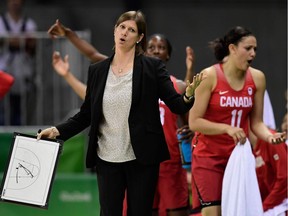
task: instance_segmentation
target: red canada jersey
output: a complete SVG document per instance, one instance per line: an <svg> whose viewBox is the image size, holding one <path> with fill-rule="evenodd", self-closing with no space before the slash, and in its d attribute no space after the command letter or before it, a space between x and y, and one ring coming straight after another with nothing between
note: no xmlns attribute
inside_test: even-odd
<svg viewBox="0 0 288 216"><path fill-rule="evenodd" d="M217 83L215 89L211 93L211 95L208 106L203 118L213 122L220 123L228 124L234 127L238 127L243 128L248 138L248 131L249 115L251 111L253 106L256 87L251 74L250 70L248 69L245 76L245 82L243 87L241 90L237 91L231 88L225 77L222 66L222 64L215 64L214 66L216 70L217 78ZM196 146L193 150L193 154L200 156L214 156L229 157L231 153L235 146L234 139L227 134L215 135L205 135L197 132L193 140L193 145Z"/></svg>
<svg viewBox="0 0 288 216"><path fill-rule="evenodd" d="M168 147L170 154L170 160L174 161L178 163L181 160L180 155L177 137L177 130L178 126L177 122L178 118L178 115L171 112L169 108L167 107L163 101L159 99L159 106L161 123L163 127L165 137ZM173 83L175 89L179 94L179 91L178 87L176 83L176 78L172 76L170 76L171 79Z"/></svg>
<svg viewBox="0 0 288 216"><path fill-rule="evenodd" d="M285 198L287 198L287 146L285 142L275 145L273 145L264 141L258 139L255 147L253 151L256 158L256 170L258 181L260 191L263 203L264 212L282 203Z"/></svg>

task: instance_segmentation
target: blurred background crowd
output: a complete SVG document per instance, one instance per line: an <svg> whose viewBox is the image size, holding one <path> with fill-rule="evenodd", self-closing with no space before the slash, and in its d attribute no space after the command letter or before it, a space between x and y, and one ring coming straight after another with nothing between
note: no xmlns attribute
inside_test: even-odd
<svg viewBox="0 0 288 216"><path fill-rule="evenodd" d="M24 60L19 59L17 65L24 61L24 65L20 67L22 71L20 79L25 80L25 84L17 81L12 90L16 95L9 104L8 97L2 102L1 110L5 110L5 114L0 116L0 125L51 125L63 119L72 110L78 108L81 102L63 80L54 73L51 64L53 51L57 50L63 54L69 54L72 70L80 80L85 82L89 63L66 39L56 40L51 40L47 33L48 28L58 19L67 26L78 32L80 36L96 47L100 52L108 55L112 53L113 36L111 36L113 24L118 14L124 11L132 9L141 9L146 16L148 27L148 35L159 32L163 33L168 36L173 46L173 60L168 63L169 72L178 77L185 77L185 46L191 46L195 54L194 69L196 73L201 69L213 63L213 55L208 48L207 43L218 35L233 26L240 25L247 27L257 36L259 51L253 66L265 72L267 82L267 86L274 112L277 127L279 128L284 114L286 112L285 91L287 87L287 2L283 0L266 0L262 1L254 0L220 0L216 2L211 0L194 1L182 0L144 0L100 0L96 1L88 0L84 1L24 0L22 15L35 21L30 30L25 30L31 32L36 41L23 40L22 47L27 50L30 42L29 58ZM0 34L4 35L1 40L1 55L6 50L9 36L6 29L0 29ZM7 13L7 1L2 0L0 4L1 15ZM0 70L6 70L1 65L4 57L0 58ZM52 104L53 109L48 109L46 104ZM13 73L18 73L19 67L13 70L12 66ZM15 117L15 112L20 114Z"/></svg>

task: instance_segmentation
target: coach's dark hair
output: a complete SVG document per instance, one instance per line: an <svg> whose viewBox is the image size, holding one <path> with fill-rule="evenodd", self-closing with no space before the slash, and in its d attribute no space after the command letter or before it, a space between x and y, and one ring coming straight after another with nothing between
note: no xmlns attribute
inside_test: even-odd
<svg viewBox="0 0 288 216"><path fill-rule="evenodd" d="M140 54L145 52L146 50L147 45L146 42L146 34L147 30L145 18L144 14L139 10L137 11L130 11L126 12L121 15L120 16L116 22L114 29L115 28L121 23L128 20L134 20L136 23L138 30L138 35L141 36L139 35L143 34L143 36L142 40L138 43L136 45L136 54Z"/></svg>

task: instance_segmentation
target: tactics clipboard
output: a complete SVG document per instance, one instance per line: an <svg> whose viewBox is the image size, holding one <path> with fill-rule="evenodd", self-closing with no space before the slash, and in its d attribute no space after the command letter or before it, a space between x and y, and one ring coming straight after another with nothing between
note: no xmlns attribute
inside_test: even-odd
<svg viewBox="0 0 288 216"><path fill-rule="evenodd" d="M12 143L6 169L1 184L1 190L0 201L15 202L13 203L28 205L41 208L48 209L48 203L52 185L54 178L59 156L62 149L63 141L55 139L43 139L37 140L37 137L30 135L14 132Z"/></svg>

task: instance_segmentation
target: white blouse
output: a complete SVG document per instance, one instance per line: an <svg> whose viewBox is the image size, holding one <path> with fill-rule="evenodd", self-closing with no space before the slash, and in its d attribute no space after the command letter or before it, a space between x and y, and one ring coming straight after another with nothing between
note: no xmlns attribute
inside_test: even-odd
<svg viewBox="0 0 288 216"><path fill-rule="evenodd" d="M116 76L113 72L110 66L103 97L103 110L104 118L102 122L99 127L100 134L98 137L98 143L99 143L97 151L98 156L103 160L110 162L123 162L132 160L136 159L131 143L128 121L130 110L132 98L132 70L126 73L121 76Z"/></svg>

